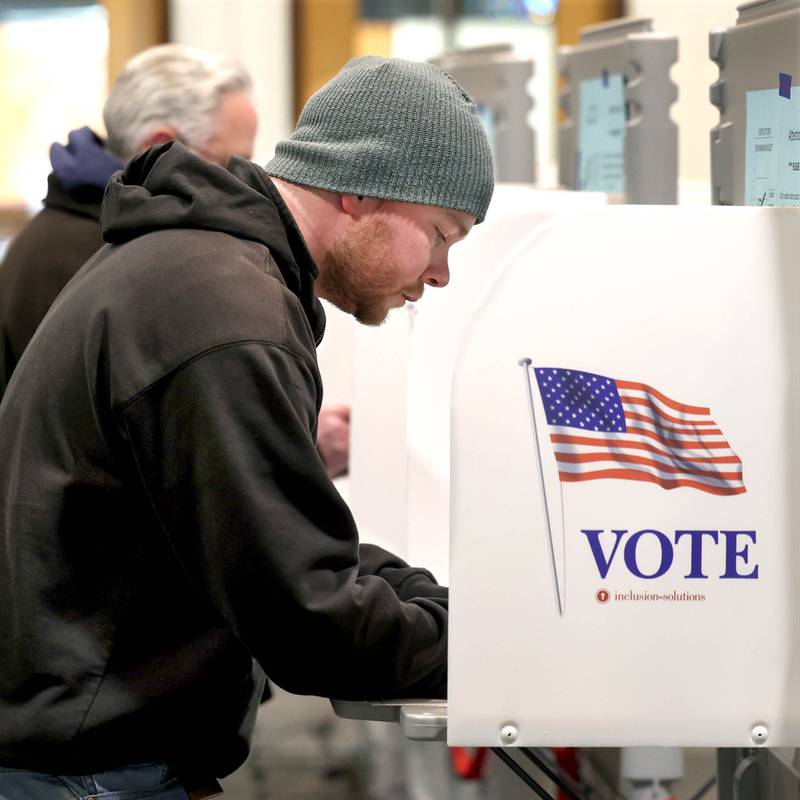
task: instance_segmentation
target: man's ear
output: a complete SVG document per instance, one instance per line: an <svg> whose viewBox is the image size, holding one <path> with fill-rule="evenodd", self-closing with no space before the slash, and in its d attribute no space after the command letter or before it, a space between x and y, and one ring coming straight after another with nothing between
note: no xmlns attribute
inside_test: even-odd
<svg viewBox="0 0 800 800"><path fill-rule="evenodd" d="M351 217L358 218L363 215L371 213L378 209L383 202L381 199L368 197L361 195L340 194L340 198L342 210Z"/></svg>
<svg viewBox="0 0 800 800"><path fill-rule="evenodd" d="M155 145L165 143L172 140L179 140L179 135L176 129L170 126L160 126L154 130L146 137L142 141L137 149L138 153Z"/></svg>

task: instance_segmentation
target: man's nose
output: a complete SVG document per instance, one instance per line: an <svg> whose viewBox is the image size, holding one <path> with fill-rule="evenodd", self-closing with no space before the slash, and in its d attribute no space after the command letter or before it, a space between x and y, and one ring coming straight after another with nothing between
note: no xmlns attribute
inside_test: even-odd
<svg viewBox="0 0 800 800"><path fill-rule="evenodd" d="M441 288L445 286L449 283L450 277L448 262L446 257L439 263L432 263L428 268L423 276L424 283L436 288Z"/></svg>

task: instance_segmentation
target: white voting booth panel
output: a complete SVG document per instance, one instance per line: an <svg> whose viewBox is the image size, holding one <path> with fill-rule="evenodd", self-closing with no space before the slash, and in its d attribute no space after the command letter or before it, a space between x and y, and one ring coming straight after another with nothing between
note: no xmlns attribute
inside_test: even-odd
<svg viewBox="0 0 800 800"><path fill-rule="evenodd" d="M797 746L800 742L800 666L797 618L800 541L793 529L800 514L800 426L797 421L800 386L800 274L797 270L800 215L792 209L611 206L557 216L538 228L495 275L467 329L454 373L451 481L451 587L448 740L451 745L592 746Z"/></svg>
<svg viewBox="0 0 800 800"><path fill-rule="evenodd" d="M354 332L349 497L361 541L379 545L402 557L407 555L407 462L405 454L406 419L407 345L415 311L413 306L407 306L390 313L385 323L377 328L357 327Z"/></svg>
<svg viewBox="0 0 800 800"><path fill-rule="evenodd" d="M408 346L407 397L407 440L404 444L407 458L408 524L407 557L411 564L425 565L443 583L448 583L449 569L450 435L450 408L452 373L459 342L472 307L491 273L514 246L553 214L544 212L529 212L487 222L475 228L463 245L454 249L451 258L451 282L444 291L428 293L421 304Z"/></svg>
<svg viewBox="0 0 800 800"><path fill-rule="evenodd" d="M352 370L354 343L354 333L359 324L352 315L345 313L323 299L322 303L326 317L326 325L324 337L317 350L317 358L324 388L323 407L342 404L350 405L352 400ZM334 484L346 502L350 499L349 474L335 478Z"/></svg>
<svg viewBox="0 0 800 800"><path fill-rule="evenodd" d="M516 186L506 186L495 201L494 214L483 224L474 228L467 240L453 250L451 257L451 281L445 291L428 293L420 306L410 338L409 349L407 404L408 545L407 556L411 563L426 565L441 581L447 581L449 572L450 436L450 412L452 373L460 340L475 303L491 274L516 245L540 224L562 209L599 206L606 202L606 195L599 193L547 192L523 192Z"/></svg>
<svg viewBox="0 0 800 800"><path fill-rule="evenodd" d="M326 317L326 325L323 339L317 350L317 357L324 388L324 404L350 403L352 394L352 369L354 332L358 324L353 316L340 310L324 299L322 303Z"/></svg>
<svg viewBox="0 0 800 800"><path fill-rule="evenodd" d="M350 503L362 541L375 543L432 570L440 581L447 581L449 422L450 379L455 348L469 308L490 272L533 227L563 208L604 204L604 194L535 190L520 184L498 185L486 221L475 228L466 239L452 250L450 258L451 281L446 289L434 290L429 287L420 303L393 311L379 329L357 326L353 333L352 414L349 493ZM420 365L409 362L411 350L419 357ZM410 519L414 519L414 535L409 535ZM415 375L409 387L409 369ZM408 492L421 492L410 500ZM409 462L409 447L415 456Z"/></svg>

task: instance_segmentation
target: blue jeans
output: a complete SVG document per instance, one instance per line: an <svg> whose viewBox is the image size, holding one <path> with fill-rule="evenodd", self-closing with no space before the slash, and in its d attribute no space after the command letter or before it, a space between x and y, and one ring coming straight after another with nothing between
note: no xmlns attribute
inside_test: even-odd
<svg viewBox="0 0 800 800"><path fill-rule="evenodd" d="M153 763L137 765L83 776L58 776L18 769L0 768L0 800L188 800L188 795L172 771L164 764Z"/></svg>

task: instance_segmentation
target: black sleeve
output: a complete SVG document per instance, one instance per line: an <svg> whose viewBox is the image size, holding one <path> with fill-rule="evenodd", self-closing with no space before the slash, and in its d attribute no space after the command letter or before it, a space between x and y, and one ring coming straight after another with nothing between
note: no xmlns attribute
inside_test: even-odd
<svg viewBox="0 0 800 800"><path fill-rule="evenodd" d="M142 481L160 525L182 565L275 682L292 692L353 699L372 699L391 696L441 696L446 680L447 600L420 589L433 584L429 575L383 553L385 563L360 565L357 533L348 509L327 477L313 440L319 390L317 368L295 354L274 344L249 342L212 350L190 361L128 402L122 410L125 431Z"/></svg>
<svg viewBox="0 0 800 800"><path fill-rule="evenodd" d="M360 544L360 564L359 575L378 575L390 584L402 601L423 597L436 598L446 601L448 597L448 588L437 583L433 575L425 569L412 567L395 555L373 544Z"/></svg>

